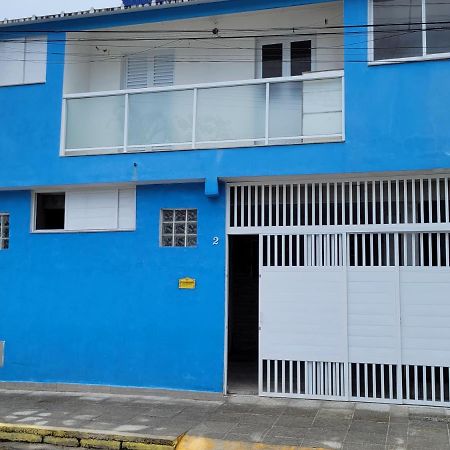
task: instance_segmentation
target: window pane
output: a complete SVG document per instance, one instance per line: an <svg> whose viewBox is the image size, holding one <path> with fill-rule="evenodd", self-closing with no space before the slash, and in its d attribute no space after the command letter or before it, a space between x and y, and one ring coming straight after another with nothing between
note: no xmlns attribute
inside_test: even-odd
<svg viewBox="0 0 450 450"><path fill-rule="evenodd" d="M230 140L235 141L251 141L265 138L265 116L266 88L264 84L252 85L198 89L197 138L198 142L218 142Z"/></svg>
<svg viewBox="0 0 450 450"><path fill-rule="evenodd" d="M160 92L134 94L129 96L129 145L143 146L173 144L190 144L192 139L193 117L193 103L194 99L192 90L184 91Z"/></svg>
<svg viewBox="0 0 450 450"><path fill-rule="evenodd" d="M36 194L36 230L64 230L65 193L42 193L40 194Z"/></svg>
<svg viewBox="0 0 450 450"><path fill-rule="evenodd" d="M450 52L450 0L426 0L426 17L427 25L427 54Z"/></svg>
<svg viewBox="0 0 450 450"><path fill-rule="evenodd" d="M112 96L108 97L98 97L67 100L66 147L68 149L107 148L118 148L123 146L125 100L124 96Z"/></svg>
<svg viewBox="0 0 450 450"><path fill-rule="evenodd" d="M283 46L280 42L280 44L276 44L266 45L262 46L262 77L265 78L280 77L284 74L282 73L283 65Z"/></svg>
<svg viewBox="0 0 450 450"><path fill-rule="evenodd" d="M7 40L0 43L0 86L15 85L23 84L24 62L24 58L25 44L24 40Z"/></svg>
<svg viewBox="0 0 450 450"><path fill-rule="evenodd" d="M302 133L302 82L284 82L282 83L274 83L270 85L270 96L269 115L270 119L269 126L269 134L270 138L300 137Z"/></svg>
<svg viewBox="0 0 450 450"><path fill-rule="evenodd" d="M373 0L374 34L374 59L378 60L400 58L419 56L423 55L422 42L422 13L421 0Z"/></svg>
<svg viewBox="0 0 450 450"><path fill-rule="evenodd" d="M301 75L305 72L311 71L311 56L312 52L311 47L311 41L301 41L297 42L291 42L291 76Z"/></svg>

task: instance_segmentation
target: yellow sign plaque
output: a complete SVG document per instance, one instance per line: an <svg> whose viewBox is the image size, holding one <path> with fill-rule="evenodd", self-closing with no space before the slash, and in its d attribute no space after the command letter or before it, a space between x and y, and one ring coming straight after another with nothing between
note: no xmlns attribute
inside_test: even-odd
<svg viewBox="0 0 450 450"><path fill-rule="evenodd" d="M179 279L178 283L179 287L179 289L191 289L191 290L196 288L196 280L192 278L187 277L185 278Z"/></svg>

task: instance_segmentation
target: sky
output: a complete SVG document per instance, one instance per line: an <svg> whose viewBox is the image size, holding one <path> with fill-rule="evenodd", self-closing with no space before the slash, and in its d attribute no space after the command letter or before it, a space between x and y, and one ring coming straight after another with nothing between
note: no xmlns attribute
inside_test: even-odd
<svg viewBox="0 0 450 450"><path fill-rule="evenodd" d="M0 20L6 18L10 19L15 18L29 17L33 15L44 15L65 12L70 12L89 9L92 7L99 8L114 6L117 6L121 4L121 0L0 0Z"/></svg>

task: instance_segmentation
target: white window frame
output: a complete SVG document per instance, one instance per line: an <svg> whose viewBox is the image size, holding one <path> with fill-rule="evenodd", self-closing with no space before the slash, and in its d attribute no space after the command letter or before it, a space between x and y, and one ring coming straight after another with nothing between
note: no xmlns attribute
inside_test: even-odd
<svg viewBox="0 0 450 450"><path fill-rule="evenodd" d="M317 38L312 35L303 35L299 36L288 36L275 38L273 37L266 37L257 39L256 44L256 79L262 79L262 47L267 45L282 44L283 46L282 77L291 77L291 60L290 45L292 42L307 41L311 41L311 72L317 71Z"/></svg>
<svg viewBox="0 0 450 450"><path fill-rule="evenodd" d="M16 38L6 39L5 42L24 42L24 51L22 56L18 55L17 58L23 58L22 79L21 81L16 83L0 84L0 89L3 88L16 86L31 85L45 84L47 80L48 48L47 49L48 41L47 36L43 35L39 35L35 36L32 36L20 38ZM33 64L37 64L42 63L44 67L43 70L43 79L39 81L26 81L26 74L27 54L29 54L27 50L31 42L40 42L41 40L45 48L45 51L42 56L42 61L38 61L31 58ZM1 66L1 60L0 63Z"/></svg>
<svg viewBox="0 0 450 450"><path fill-rule="evenodd" d="M31 210L31 217L30 232L34 234L45 234L88 233L126 232L135 231L136 229L137 210L136 203L136 186L122 186L118 187L85 188L75 189L77 188L69 189L49 189L33 191L32 193ZM119 213L117 218L117 227L109 229L63 229L41 230L36 229L37 194L66 194L70 192L80 192L84 191L88 192L92 192L98 190L113 190L117 191L118 201L118 207L119 209L119 190L134 190L134 227L129 227L119 228ZM67 209L65 204L64 215L65 213L65 226L67 223ZM117 214L119 211L117 208Z"/></svg>
<svg viewBox="0 0 450 450"><path fill-rule="evenodd" d="M433 60L439 60L450 59L450 52L427 54L427 42L426 5L426 0L421 0L422 10L422 55L410 57L386 59L382 60L375 60L374 55L374 15L373 10L374 0L368 0L368 25L369 23L368 32L368 65L375 65L396 64L400 63Z"/></svg>

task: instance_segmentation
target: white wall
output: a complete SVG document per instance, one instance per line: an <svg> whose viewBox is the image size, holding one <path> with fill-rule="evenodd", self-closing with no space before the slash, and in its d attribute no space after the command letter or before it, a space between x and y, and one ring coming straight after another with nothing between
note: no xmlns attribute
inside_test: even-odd
<svg viewBox="0 0 450 450"><path fill-rule="evenodd" d="M67 46L65 93L122 89L123 60L125 55L156 48L175 51L175 84L187 84L214 82L254 78L257 72L256 61L256 47L259 36L269 34L279 34L274 28L297 29L300 34L306 33L305 26L315 40L317 49L315 71L338 69L343 68L343 40L340 34L325 36L316 33L323 26L340 26L342 22L342 3L335 2L315 5L278 9L254 13L237 14L203 19L152 24L123 28L128 33L120 34L89 35L93 38L106 38L114 36L115 42L90 41L84 46L78 43ZM213 28L219 28L220 38L200 40L189 39L193 34L188 30L200 30L194 36L211 37ZM249 32L244 30L268 30L265 32ZM161 37L161 41L149 40L149 38ZM131 35L128 31L134 29L138 32ZM238 39L229 36L246 36Z"/></svg>

